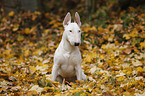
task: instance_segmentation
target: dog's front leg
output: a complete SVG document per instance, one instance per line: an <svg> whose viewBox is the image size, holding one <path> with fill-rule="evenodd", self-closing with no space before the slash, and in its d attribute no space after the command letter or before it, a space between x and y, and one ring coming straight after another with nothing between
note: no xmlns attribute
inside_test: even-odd
<svg viewBox="0 0 145 96"><path fill-rule="evenodd" d="M80 65L78 65L75 67L77 80L81 80L82 78L82 70Z"/></svg>
<svg viewBox="0 0 145 96"><path fill-rule="evenodd" d="M52 70L51 80L54 81L55 81L58 74L58 70L59 66L60 65L54 64Z"/></svg>

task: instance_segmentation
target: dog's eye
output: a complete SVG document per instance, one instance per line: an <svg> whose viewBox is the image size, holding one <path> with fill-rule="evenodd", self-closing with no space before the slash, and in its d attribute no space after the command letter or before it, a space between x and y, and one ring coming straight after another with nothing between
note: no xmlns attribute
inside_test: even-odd
<svg viewBox="0 0 145 96"><path fill-rule="evenodd" d="M69 32L72 32L72 30L69 30Z"/></svg>
<svg viewBox="0 0 145 96"><path fill-rule="evenodd" d="M80 30L77 32L82 32Z"/></svg>

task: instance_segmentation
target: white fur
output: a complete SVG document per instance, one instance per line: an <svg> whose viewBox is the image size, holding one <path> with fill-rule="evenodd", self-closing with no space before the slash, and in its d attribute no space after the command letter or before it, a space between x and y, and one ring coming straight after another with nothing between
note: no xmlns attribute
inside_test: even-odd
<svg viewBox="0 0 145 96"><path fill-rule="evenodd" d="M82 72L81 65L81 54L79 50L78 46L75 46L75 43L79 43L80 46L81 42L81 34L80 27L81 25L80 18L77 12L75 14L75 22L73 23L71 23L71 16L69 12L68 12L63 22L63 27L64 25L65 30L63 34L62 39L58 47L55 52L54 57L54 63L52 71L51 79L54 81L58 81L58 82L62 83L63 79L67 79L65 80L74 82L76 80L87 80L86 75Z"/></svg>

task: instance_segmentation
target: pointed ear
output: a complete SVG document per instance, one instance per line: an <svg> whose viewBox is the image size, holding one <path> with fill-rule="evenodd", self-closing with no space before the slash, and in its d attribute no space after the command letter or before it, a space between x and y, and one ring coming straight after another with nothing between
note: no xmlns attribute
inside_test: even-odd
<svg viewBox="0 0 145 96"><path fill-rule="evenodd" d="M63 24L64 28L65 27L70 23L71 23L71 16L70 12L68 12L64 19Z"/></svg>
<svg viewBox="0 0 145 96"><path fill-rule="evenodd" d="M81 25L81 23L79 14L76 12L75 15L75 21L80 27Z"/></svg>

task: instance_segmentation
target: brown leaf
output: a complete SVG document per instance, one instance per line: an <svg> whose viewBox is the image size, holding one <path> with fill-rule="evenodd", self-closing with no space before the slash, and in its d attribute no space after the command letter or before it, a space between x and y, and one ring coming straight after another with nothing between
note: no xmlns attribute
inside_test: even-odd
<svg viewBox="0 0 145 96"><path fill-rule="evenodd" d="M125 55L126 54L130 54L132 50L131 48L128 48L124 50Z"/></svg>

